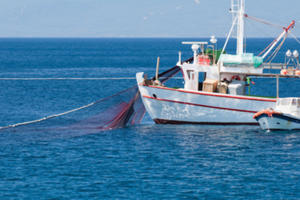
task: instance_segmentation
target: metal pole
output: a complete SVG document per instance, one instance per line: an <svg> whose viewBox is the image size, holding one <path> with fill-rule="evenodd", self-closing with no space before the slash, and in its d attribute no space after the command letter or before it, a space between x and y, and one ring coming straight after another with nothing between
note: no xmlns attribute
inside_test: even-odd
<svg viewBox="0 0 300 200"><path fill-rule="evenodd" d="M215 46L213 44L213 66L215 63L215 58L216 60L215 55Z"/></svg>
<svg viewBox="0 0 300 200"><path fill-rule="evenodd" d="M218 73L219 77L218 84L222 83L221 82L221 63L219 62L217 63L218 69Z"/></svg>
<svg viewBox="0 0 300 200"><path fill-rule="evenodd" d="M157 61L156 70L156 74L155 79L158 80L159 70L160 57L157 57Z"/></svg>
<svg viewBox="0 0 300 200"><path fill-rule="evenodd" d="M279 75L276 75L276 88L277 100L279 97Z"/></svg>
<svg viewBox="0 0 300 200"><path fill-rule="evenodd" d="M223 48L220 55L222 55L224 52L228 42L232 33L233 29L235 26L236 20L237 22L237 17L234 18L236 19L234 19L230 30L225 42L223 46ZM220 60L219 58L218 63Z"/></svg>
<svg viewBox="0 0 300 200"><path fill-rule="evenodd" d="M237 12L238 21L237 24L237 48L236 53L237 55L241 55L243 54L244 46L244 20L245 8L245 4L244 0L239 0L239 10Z"/></svg>

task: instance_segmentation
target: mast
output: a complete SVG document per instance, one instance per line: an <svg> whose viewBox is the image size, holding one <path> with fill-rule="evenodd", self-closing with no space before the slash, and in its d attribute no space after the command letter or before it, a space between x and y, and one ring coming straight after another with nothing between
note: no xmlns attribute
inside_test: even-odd
<svg viewBox="0 0 300 200"><path fill-rule="evenodd" d="M241 55L243 54L244 46L244 24L245 6L245 1L243 0L231 0L231 12L233 16L233 21L236 17L237 19L236 25L237 29L237 44L236 53L237 55Z"/></svg>
<svg viewBox="0 0 300 200"><path fill-rule="evenodd" d="M245 10L244 5L244 0L240 0L240 9L238 15L239 15L238 18L237 35L237 55L239 55L243 54L244 46L244 14Z"/></svg>

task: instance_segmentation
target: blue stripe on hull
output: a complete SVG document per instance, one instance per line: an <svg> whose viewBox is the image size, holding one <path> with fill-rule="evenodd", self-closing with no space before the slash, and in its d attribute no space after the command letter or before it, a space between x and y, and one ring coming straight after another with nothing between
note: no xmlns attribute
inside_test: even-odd
<svg viewBox="0 0 300 200"><path fill-rule="evenodd" d="M299 124L300 124L300 119L295 118L281 114L272 114L273 119L274 118L277 118L285 120ZM256 118L257 121L263 117L270 117L266 114L263 114L257 117Z"/></svg>

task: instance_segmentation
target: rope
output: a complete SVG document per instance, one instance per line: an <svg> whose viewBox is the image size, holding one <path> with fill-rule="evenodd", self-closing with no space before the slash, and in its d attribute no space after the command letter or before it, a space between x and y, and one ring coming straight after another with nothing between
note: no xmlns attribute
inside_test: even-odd
<svg viewBox="0 0 300 200"><path fill-rule="evenodd" d="M135 86L126 89L115 94L98 100L80 107L61 113L47 116L39 119L13 124L6 126L0 127L0 131L5 129L32 124L58 117L71 113L87 108L99 103L107 100L111 98L119 95L133 89L137 89L137 85L133 85ZM0 78L0 80L109 80L132 79L136 79L133 77L121 77L123 78L118 77L114 78L114 77L106 77L102 78ZM165 78L161 81L163 82L167 81L169 78L173 77L176 73L180 71L180 67L176 66L172 68L159 74L159 78ZM114 120L119 120L115 122L108 127L112 127L119 123L121 120L125 119L122 115L118 115L117 118L113 119ZM135 101L138 97L139 92L137 92L134 99L128 104L131 105L120 114L125 114L125 111L133 105ZM184 62L192 61L194 57L188 59ZM177 79L182 79L182 77L174 77ZM168 75L168 73L172 73L168 76L164 75Z"/></svg>
<svg viewBox="0 0 300 200"><path fill-rule="evenodd" d="M223 47L222 50L221 54L220 54L221 56L224 52L227 46L228 42L233 30L235 24L238 18L239 17L235 17L235 19L234 19L228 35L225 42ZM219 64L220 60L219 58L217 65Z"/></svg>
<svg viewBox="0 0 300 200"><path fill-rule="evenodd" d="M35 120L19 123L14 124L2 127L0 127L0 130L11 128L18 127L18 126L27 125L43 121L53 118L61 116L77 111L91 106L95 104L97 102L93 102L93 103L88 104L84 106L71 110L58 114L56 114L48 116Z"/></svg>
<svg viewBox="0 0 300 200"><path fill-rule="evenodd" d="M273 59L277 54L283 43L282 44L283 40L276 48L271 55L268 55L270 56L266 59L266 63L267 61L269 65Z"/></svg>
<svg viewBox="0 0 300 200"><path fill-rule="evenodd" d="M67 111L62 113L50 115L39 119L23 122L9 125L1 127L0 126L0 131L5 129L12 128L16 127L21 126L32 124L40 122L57 117L58 117L84 109L99 103L104 101L108 99L118 95L122 93L126 92L137 87L138 86L134 86L119 92L115 94L98 100L80 107Z"/></svg>
<svg viewBox="0 0 300 200"><path fill-rule="evenodd" d="M264 52L265 54L265 50L266 52L277 40L278 39L274 39L263 51L258 54L258 56L261 56Z"/></svg>
<svg viewBox="0 0 300 200"><path fill-rule="evenodd" d="M287 33L284 38L280 44L279 46L278 44L278 46L272 54L267 60L269 60L269 63L267 64L270 64L276 56L283 45L287 37Z"/></svg>
<svg viewBox="0 0 300 200"><path fill-rule="evenodd" d="M300 44L300 40L292 33L290 33L293 38L295 39L298 44Z"/></svg>
<svg viewBox="0 0 300 200"><path fill-rule="evenodd" d="M258 22L268 25L279 28L284 29L284 26L283 26L276 24L270 22L262 19L247 15L246 13L244 16L244 17Z"/></svg>

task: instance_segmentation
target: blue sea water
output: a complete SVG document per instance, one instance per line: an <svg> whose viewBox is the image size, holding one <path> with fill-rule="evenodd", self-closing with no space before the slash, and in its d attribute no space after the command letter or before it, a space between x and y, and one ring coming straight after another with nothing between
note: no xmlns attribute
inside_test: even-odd
<svg viewBox="0 0 300 200"><path fill-rule="evenodd" d="M120 129L91 133L87 130L76 134L47 130L35 132L9 130L0 132L0 199L6 199L300 199L300 132L276 132L266 133L257 127L235 126L155 125L147 115L141 124ZM189 58L192 54L189 46L180 45L182 40L193 40L184 38L162 39L107 39L41 39L0 39L0 78L44 78L67 77L95 78L112 77L134 77L136 72L145 71L150 77L154 75L157 55L161 57L161 71L167 70L177 62L178 56L177 52L181 49L184 58ZM31 120L66 111L110 95L135 84L135 79L113 80L0 80L0 126ZM261 87L265 90L257 90L255 95L272 96L276 94L274 89L275 79L255 79L255 84L250 87L252 92ZM299 96L299 81L288 79L280 79L280 96ZM247 43L247 52L259 53L273 39L249 39ZM292 40L288 40L279 56L283 56L287 48L300 50L300 46ZM234 52L234 43L230 43L227 52ZM220 39L219 48L225 40ZM275 61L282 62L278 57Z"/></svg>

